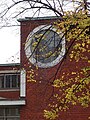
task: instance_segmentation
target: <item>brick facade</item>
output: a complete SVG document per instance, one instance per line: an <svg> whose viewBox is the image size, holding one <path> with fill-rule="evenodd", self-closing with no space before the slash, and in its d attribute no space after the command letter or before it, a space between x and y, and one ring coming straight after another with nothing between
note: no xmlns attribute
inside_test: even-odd
<svg viewBox="0 0 90 120"><path fill-rule="evenodd" d="M58 68L60 66L61 62L58 64L52 67L48 68L37 68L33 65L30 63L25 54L25 44L27 37L31 31L35 28L40 25L51 24L58 19L56 18L51 18L53 19L47 18L43 18L39 19L35 18L36 19L25 18L27 19L21 19L19 20L21 28L20 30L21 32L21 40L20 61L20 65L12 66L14 65L8 66L0 66L0 71L11 70L22 70L22 69L26 70L26 92L24 97L20 97L20 91L0 91L0 97L4 97L8 99L24 99L26 103L25 104L25 105L20 106L20 120L45 120L45 118L43 116L43 110L47 108L47 106L52 100L53 99L52 94L57 91L51 86L51 84L54 78ZM84 108L84 109L78 105L79 106L71 106L69 110L65 112L61 112L59 118L55 119L58 120L88 120L88 118L90 115L90 107L88 108ZM63 62L62 66L61 67L58 71L56 78L61 78L59 77L63 75L63 73L66 73L65 79L68 80L69 78L68 73L75 72L76 72L85 66L89 66L89 63L82 61L76 63L75 61L70 61L69 57L67 55ZM30 73L32 69L33 71L35 76L33 77L38 81L36 82L28 82L28 78L30 81Z"/></svg>
<svg viewBox="0 0 90 120"><path fill-rule="evenodd" d="M25 52L25 42L28 35L34 28L40 25L47 24L51 24L57 19L51 19L53 20L47 19L42 19L40 20L37 19L33 20L23 20L19 21L21 22L21 65L27 72L27 76L29 76L28 70L29 71L30 69L34 69L35 74L38 74L35 77L35 78L37 81L36 83L28 82L26 84L26 106L22 107L21 114L21 120L45 120L45 118L43 118L43 110L46 108L52 97L53 91L53 87L48 83L52 82L53 78L53 76L56 72L60 64L60 63L57 65L53 67L44 69L40 68L38 68L38 70L30 63L26 57ZM90 114L89 115L90 108L87 108L83 109L79 106L74 107L72 106L69 111L62 113L61 111L60 118L56 119L58 120L78 120L87 120ZM56 78L61 77L64 72L67 73L71 73L72 71L76 72L77 70L82 68L86 65L88 66L89 64L87 62L81 61L77 63L73 61L71 63L68 56L69 55L67 55L60 70L59 70L57 75ZM66 79L70 79L68 77L66 74ZM28 79L27 77L26 82Z"/></svg>

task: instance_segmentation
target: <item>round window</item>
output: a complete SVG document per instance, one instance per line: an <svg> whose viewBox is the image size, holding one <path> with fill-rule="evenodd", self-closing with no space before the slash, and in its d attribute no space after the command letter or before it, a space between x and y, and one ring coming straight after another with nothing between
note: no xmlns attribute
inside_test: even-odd
<svg viewBox="0 0 90 120"><path fill-rule="evenodd" d="M36 28L31 32L27 38L25 46L25 52L27 57L31 63L38 66L39 67L45 68L54 66L54 65L58 64L63 57L65 53L65 38L61 36L63 36L62 33L60 33L56 32L56 29L49 25L48 26L44 25L42 25Z"/></svg>

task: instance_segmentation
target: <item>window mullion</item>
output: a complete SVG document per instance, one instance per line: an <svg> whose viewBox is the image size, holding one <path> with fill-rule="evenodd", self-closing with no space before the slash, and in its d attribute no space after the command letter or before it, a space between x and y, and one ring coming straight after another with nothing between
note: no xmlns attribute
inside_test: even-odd
<svg viewBox="0 0 90 120"><path fill-rule="evenodd" d="M5 120L6 120L6 109L4 107L4 117L3 115L4 119Z"/></svg>
<svg viewBox="0 0 90 120"><path fill-rule="evenodd" d="M4 73L4 88L6 88L6 75Z"/></svg>
<svg viewBox="0 0 90 120"><path fill-rule="evenodd" d="M16 86L18 89L18 75L16 75Z"/></svg>

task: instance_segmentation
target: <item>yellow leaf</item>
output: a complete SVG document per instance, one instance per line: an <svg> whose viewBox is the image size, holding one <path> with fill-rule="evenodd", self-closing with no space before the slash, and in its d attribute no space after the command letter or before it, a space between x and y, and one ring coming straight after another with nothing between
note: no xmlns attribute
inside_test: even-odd
<svg viewBox="0 0 90 120"><path fill-rule="evenodd" d="M76 74L76 72L72 72L71 74Z"/></svg>
<svg viewBox="0 0 90 120"><path fill-rule="evenodd" d="M85 43L82 43L83 48L85 45Z"/></svg>
<svg viewBox="0 0 90 120"><path fill-rule="evenodd" d="M90 63L90 60L88 60L88 63Z"/></svg>

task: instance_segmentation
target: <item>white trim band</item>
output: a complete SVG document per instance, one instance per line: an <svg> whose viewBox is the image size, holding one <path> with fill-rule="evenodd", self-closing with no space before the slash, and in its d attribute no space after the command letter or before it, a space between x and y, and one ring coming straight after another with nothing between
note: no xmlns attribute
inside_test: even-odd
<svg viewBox="0 0 90 120"><path fill-rule="evenodd" d="M3 106L8 105L6 106L10 105L8 106L18 105L16 106L21 105L25 105L25 100L0 100L0 106Z"/></svg>
<svg viewBox="0 0 90 120"><path fill-rule="evenodd" d="M20 73L20 70L2 70L4 71L0 71L0 74L11 73Z"/></svg>

